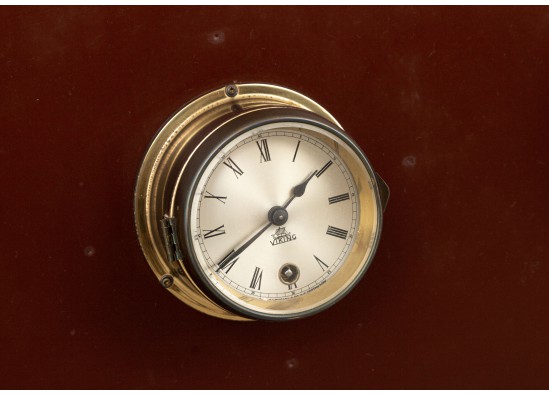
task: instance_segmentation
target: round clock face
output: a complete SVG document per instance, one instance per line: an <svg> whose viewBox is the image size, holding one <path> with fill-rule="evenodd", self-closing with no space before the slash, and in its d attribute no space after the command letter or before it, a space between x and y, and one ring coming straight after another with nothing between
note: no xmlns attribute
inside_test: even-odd
<svg viewBox="0 0 549 395"><path fill-rule="evenodd" d="M298 314L303 311L311 312L328 304L347 291L347 287L353 278L326 292L312 303L305 302L308 294L325 286L346 264L355 245L362 210L373 224L378 215L373 205L361 207L357 186L348 164L339 154L344 150L347 161L352 161L352 167L364 167L356 155L350 155L351 148L336 136L318 127L297 122L279 122L251 129L226 142L206 163L199 177L191 200L189 228L197 271L212 291L238 309L266 314Z"/></svg>

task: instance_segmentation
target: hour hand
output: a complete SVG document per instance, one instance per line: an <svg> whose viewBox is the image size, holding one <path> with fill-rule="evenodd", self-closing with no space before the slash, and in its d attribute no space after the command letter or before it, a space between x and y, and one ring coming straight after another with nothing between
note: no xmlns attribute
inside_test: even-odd
<svg viewBox="0 0 549 395"><path fill-rule="evenodd" d="M307 184L318 171L316 169L306 180L295 186L292 190L292 197L288 200L284 206L282 206L285 210L291 202L295 197L302 197L305 192Z"/></svg>
<svg viewBox="0 0 549 395"><path fill-rule="evenodd" d="M306 187L308 183L317 172L316 169L305 181L299 184L293 188L293 192L294 196L299 197L300 197L304 194Z"/></svg>

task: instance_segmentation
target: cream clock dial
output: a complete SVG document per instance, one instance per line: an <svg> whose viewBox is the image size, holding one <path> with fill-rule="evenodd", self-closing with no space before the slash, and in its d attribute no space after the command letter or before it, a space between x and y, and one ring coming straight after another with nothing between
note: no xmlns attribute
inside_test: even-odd
<svg viewBox="0 0 549 395"><path fill-rule="evenodd" d="M374 171L362 152L331 116L312 101L284 88L254 84L227 87L204 96L183 109L164 126L149 150L140 174L136 191L136 221L141 243L149 263L164 286L189 305L205 313L227 319L261 319L280 320L304 317L318 312L332 305L350 291L362 276L372 259L380 236L382 214L388 195L387 186Z"/></svg>
<svg viewBox="0 0 549 395"><path fill-rule="evenodd" d="M194 229L193 245L202 269L222 292L227 285L247 294L264 299L286 299L309 292L327 280L345 260L356 235L359 210L355 186L349 171L336 153L323 143L300 132L300 123L282 123L248 131L231 143L213 159L196 187L198 191L191 207L191 229ZM293 187L308 180L303 196L293 198ZM234 253L259 233L258 237L239 253ZM276 216L278 206L279 217L269 219L269 212Z"/></svg>

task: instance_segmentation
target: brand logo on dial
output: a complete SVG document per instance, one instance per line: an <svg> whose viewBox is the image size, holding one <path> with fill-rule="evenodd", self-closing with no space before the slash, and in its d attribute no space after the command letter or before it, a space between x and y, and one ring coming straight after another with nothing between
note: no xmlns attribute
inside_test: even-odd
<svg viewBox="0 0 549 395"><path fill-rule="evenodd" d="M276 245L288 242L297 239L296 235L286 231L284 227L279 227L274 234L270 235L273 237L273 241L270 242L273 246Z"/></svg>

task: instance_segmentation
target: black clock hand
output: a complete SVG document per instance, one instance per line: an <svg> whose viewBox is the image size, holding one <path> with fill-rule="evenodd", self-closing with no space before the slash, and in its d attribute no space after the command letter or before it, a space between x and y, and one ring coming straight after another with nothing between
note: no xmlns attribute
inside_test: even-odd
<svg viewBox="0 0 549 395"><path fill-rule="evenodd" d="M264 226L252 237L238 248L229 253L218 265L221 268L227 266L234 258L238 256L258 238L273 224L278 226L282 225L287 221L288 215L285 210L295 197L301 197L305 192L306 187L308 183L317 172L315 170L305 181L295 186L292 190L292 196L283 207L277 206L270 209L268 215L269 223Z"/></svg>
<svg viewBox="0 0 549 395"><path fill-rule="evenodd" d="M292 190L292 196L286 203L283 207L281 208L286 209L296 196L297 197L302 197L305 192L306 187L308 183L312 178L313 176L317 174L318 171L315 170L306 180L299 184L295 186Z"/></svg>
<svg viewBox="0 0 549 395"><path fill-rule="evenodd" d="M253 236L246 242L238 248L229 253L218 265L221 268L227 266L232 260L238 256L248 247L259 237L272 225L271 221L262 228Z"/></svg>

